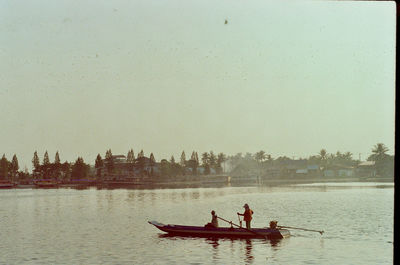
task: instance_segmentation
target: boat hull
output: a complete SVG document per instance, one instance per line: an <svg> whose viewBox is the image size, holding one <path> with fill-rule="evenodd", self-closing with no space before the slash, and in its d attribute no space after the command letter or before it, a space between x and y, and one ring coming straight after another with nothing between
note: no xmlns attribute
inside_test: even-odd
<svg viewBox="0 0 400 265"><path fill-rule="evenodd" d="M40 188L53 188L58 187L58 182L51 180L40 180L42 181L37 181L34 183L35 187Z"/></svg>
<svg viewBox="0 0 400 265"><path fill-rule="evenodd" d="M162 231L167 233L170 235L182 236L201 237L213 237L248 238L257 238L280 239L291 236L289 230L283 229L259 228L255 228L250 230L250 231L245 228L222 227L214 228L195 226L171 225L170 224L166 225L159 223L155 221L148 222L153 225Z"/></svg>
<svg viewBox="0 0 400 265"><path fill-rule="evenodd" d="M13 184L0 184L0 189L10 189L15 187L15 185Z"/></svg>
<svg viewBox="0 0 400 265"><path fill-rule="evenodd" d="M0 180L0 189L10 189L15 187L15 184L9 181L6 181Z"/></svg>

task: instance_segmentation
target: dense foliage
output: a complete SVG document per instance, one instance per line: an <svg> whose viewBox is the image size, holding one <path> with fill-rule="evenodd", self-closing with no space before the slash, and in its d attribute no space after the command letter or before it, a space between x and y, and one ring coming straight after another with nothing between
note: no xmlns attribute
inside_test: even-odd
<svg viewBox="0 0 400 265"><path fill-rule="evenodd" d="M136 159L132 148L127 153L125 162L130 173L141 175L144 171L147 176L172 177L190 175L204 175L228 173L232 176L245 176L264 175L268 172L278 171L282 166L292 162L300 162L306 165L316 167L321 170L331 169L336 167L349 168L356 168L362 162L353 158L352 152L344 152L328 153L325 149L321 149L318 153L307 158L294 159L284 156L274 158L262 150L253 154L249 153L228 156L223 153L216 154L212 151L202 153L200 160L197 152L193 151L188 161L186 157L186 153L182 151L179 164L172 155L170 160L162 159L158 164L152 152L149 158L145 156L143 150L139 152ZM99 153L95 160L93 172L90 170L90 166L84 162L83 157L78 157L74 163L65 162L61 164L59 152L57 150L53 163L50 162L48 153L46 150L41 164L36 150L32 159L33 172L29 174L28 169L20 170L17 156L14 154L9 162L4 153L0 161L0 180L9 180L14 181L32 179L51 179L62 181L76 180L94 177L100 180L104 173L116 175L114 158L111 149L107 149L104 160ZM386 153L390 150L382 143L377 143L373 147L367 161L374 161L374 168L378 177L394 177L394 156Z"/></svg>

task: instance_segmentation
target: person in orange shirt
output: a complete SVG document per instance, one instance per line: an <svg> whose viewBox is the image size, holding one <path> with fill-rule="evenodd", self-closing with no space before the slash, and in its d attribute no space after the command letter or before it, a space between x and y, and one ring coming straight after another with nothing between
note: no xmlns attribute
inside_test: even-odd
<svg viewBox="0 0 400 265"><path fill-rule="evenodd" d="M251 229L251 224L252 216L254 212L250 209L248 204L246 203L243 207L245 208L245 212L242 214L238 212L237 213L238 215L243 216L245 217L243 218L246 223L246 227L247 229Z"/></svg>

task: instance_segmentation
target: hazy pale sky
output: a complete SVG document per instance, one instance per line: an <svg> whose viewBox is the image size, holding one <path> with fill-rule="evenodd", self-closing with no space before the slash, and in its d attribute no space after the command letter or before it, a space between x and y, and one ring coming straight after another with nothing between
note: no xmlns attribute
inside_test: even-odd
<svg viewBox="0 0 400 265"><path fill-rule="evenodd" d="M183 149L188 157L193 150L202 153L206 151L223 152L228 155L263 150L275 157L284 155L297 158L315 155L324 147L328 153L351 151L355 159L366 159L375 143L382 142L394 153L395 77L395 30L396 8L394 2L354 1L288 1L134 0L56 1L0 0L0 152L10 160L15 153L22 169L25 165L31 170L33 153L37 149L41 162L46 149L52 162L58 149L62 161L74 161L79 156L92 165L98 152L104 157L105 151L111 147L113 154L125 154L131 147L137 155L142 148L147 156L153 152L157 161L172 155L178 160Z"/></svg>

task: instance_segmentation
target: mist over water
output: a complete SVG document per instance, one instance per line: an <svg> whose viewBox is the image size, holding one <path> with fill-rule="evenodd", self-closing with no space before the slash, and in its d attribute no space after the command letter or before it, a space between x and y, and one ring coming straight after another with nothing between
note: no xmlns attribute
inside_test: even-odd
<svg viewBox="0 0 400 265"><path fill-rule="evenodd" d="M81 190L67 189L20 189L0 191L0 238L0 264L7 264L266 264L393 264L393 207L394 185L390 183L369 184L357 183L325 183L308 185L295 185L283 187L239 187L168 189L120 189L108 190L86 189ZM266 227L270 220L279 220L277 224L326 231L322 236L318 233L291 229L291 238L274 242L258 239L245 240L169 237L148 223L149 219L168 224L203 225L211 220L210 210L215 210L219 216L237 223L236 211L242 211L245 202L255 211L252 227Z"/></svg>

